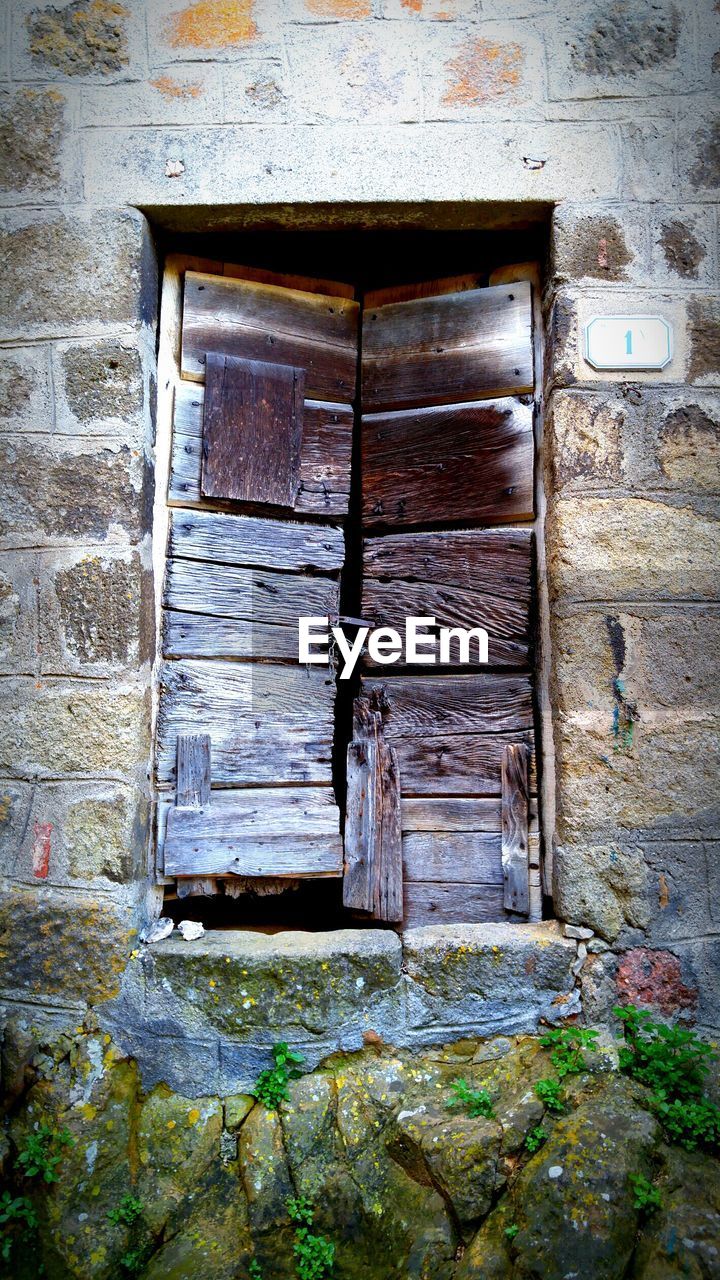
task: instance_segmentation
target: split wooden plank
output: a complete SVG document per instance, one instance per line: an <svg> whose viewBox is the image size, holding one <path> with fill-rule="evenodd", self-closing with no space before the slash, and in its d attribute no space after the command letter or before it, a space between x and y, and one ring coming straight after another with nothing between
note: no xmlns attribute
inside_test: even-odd
<svg viewBox="0 0 720 1280"><path fill-rule="evenodd" d="M509 397L475 404L364 415L362 421L362 516L365 527L384 525L391 527L448 522L462 524L471 521L493 524L532 518L534 509L533 475L535 450L532 422L532 406Z"/></svg>
<svg viewBox="0 0 720 1280"><path fill-rule="evenodd" d="M488 632L488 666L523 667L529 665L530 617L528 604L489 595L481 590L481 579L475 591L429 583L381 582L365 577L363 585L361 615L378 627L393 627L403 635L406 619L410 617L434 617L437 627L464 628L472 630L481 626ZM472 638L469 647L469 662L460 663L461 652L457 638L451 641L449 666L483 666L478 638ZM363 660L366 667L376 667L369 655ZM435 660L440 663L439 650Z"/></svg>
<svg viewBox="0 0 720 1280"><path fill-rule="evenodd" d="M211 788L211 770L210 739L208 734L178 735L177 744L177 764L176 805L190 812L197 811L201 806L209 804ZM191 880L184 883L182 897L191 894L208 896L217 891L217 886L211 878L203 877L195 877Z"/></svg>
<svg viewBox="0 0 720 1280"><path fill-rule="evenodd" d="M464 733L411 737L396 737L389 735L397 752L403 783L403 796L499 796L501 792L501 764L502 750L509 737L499 733L474 734ZM528 729L522 736L534 753L534 732ZM512 739L517 740L520 735L513 731ZM535 781L533 756L533 786Z"/></svg>
<svg viewBox="0 0 720 1280"><path fill-rule="evenodd" d="M409 798L403 794L402 805L402 833L431 832L469 832L500 833L502 825L501 799L468 797ZM537 823L537 801L531 798L529 807L531 825Z"/></svg>
<svg viewBox="0 0 720 1280"><path fill-rule="evenodd" d="M274 285L284 288L351 299L355 298L355 289L352 284L273 271L258 267L227 263L216 263L208 266L198 266L193 269L240 279Z"/></svg>
<svg viewBox="0 0 720 1280"><path fill-rule="evenodd" d="M504 747L502 762L502 870L504 886L504 904L507 910L528 916L530 910L528 846L529 828L529 776L527 747L521 743L510 743Z"/></svg>
<svg viewBox="0 0 720 1280"><path fill-rule="evenodd" d="M393 303L398 303L418 299L462 292L483 287L487 284L487 272L476 272L424 281L388 286L368 291L363 296L363 307L366 312Z"/></svg>
<svg viewBox="0 0 720 1280"><path fill-rule="evenodd" d="M371 712L364 699L358 699L355 705L353 741L349 744L347 761L348 773L348 794L345 829L345 870L343 886L343 902L346 907L367 912L374 918L397 923L402 919L402 860L400 784L396 753L384 740L380 714Z"/></svg>
<svg viewBox="0 0 720 1280"><path fill-rule="evenodd" d="M404 834L402 842L404 880L426 883L443 883L456 882L474 886L483 885L503 885L500 831L488 833L435 831Z"/></svg>
<svg viewBox="0 0 720 1280"><path fill-rule="evenodd" d="M449 404L533 391L533 368L531 288L527 282L424 298L367 309L363 316L362 399L367 409L386 409L435 404Z"/></svg>
<svg viewBox="0 0 720 1280"><path fill-rule="evenodd" d="M427 583L465 591L481 590L488 594L529 606L532 590L532 530L525 528L506 529L447 530L428 532L406 532L366 538L363 547L363 572L366 579L387 582Z"/></svg>
<svg viewBox="0 0 720 1280"><path fill-rule="evenodd" d="M205 833L201 838L191 825L192 811L176 808L168 813L165 847L165 873L178 876L193 875L259 877L341 877L343 864L342 842L339 835L316 837L307 835L261 834L246 832L238 825L233 838L227 834L214 835L212 829L212 807L205 815Z"/></svg>
<svg viewBox="0 0 720 1280"><path fill-rule="evenodd" d="M299 486L294 509L296 514L345 515L349 504L353 416L351 410L342 406L306 402L299 468ZM168 496L168 502L183 505L196 505L204 500L200 492L202 421L204 402L204 388L192 383L179 383L177 390Z"/></svg>
<svg viewBox="0 0 720 1280"><path fill-rule="evenodd" d="M397 739L410 737L428 739L439 736L532 730L533 724L532 690L530 676L509 676L485 673L420 677L400 677L383 680L363 677L362 692L378 699L388 740L395 744Z"/></svg>
<svg viewBox="0 0 720 1280"><path fill-rule="evenodd" d="M464 883L421 883L406 881L404 885L404 907L403 924L405 929L436 924L466 924L497 922L507 919L503 904L503 886L471 885Z"/></svg>
<svg viewBox="0 0 720 1280"><path fill-rule="evenodd" d="M249 515L234 515L207 511L181 512L174 510L170 518L169 556L223 564L300 572L310 570L330 573L339 571L343 564L345 552L343 530L337 526L321 526Z"/></svg>
<svg viewBox="0 0 720 1280"><path fill-rule="evenodd" d="M220 617L241 619L260 624L272 624L294 628L297 637L297 622L300 615L325 616L337 612L339 601L339 582L335 579L294 574L173 558L167 561L164 601L165 607Z"/></svg>
<svg viewBox="0 0 720 1280"><path fill-rule="evenodd" d="M304 369L235 357L209 350L206 357L206 382L204 407L201 492L204 497L293 508L298 493L300 456L303 430Z"/></svg>
<svg viewBox="0 0 720 1280"><path fill-rule="evenodd" d="M280 287L269 284L187 271L185 279L181 365L182 377L198 381L205 380L205 354L211 350L248 359L263 360L305 368L308 394L316 398L349 403L355 394L359 305L353 300Z"/></svg>

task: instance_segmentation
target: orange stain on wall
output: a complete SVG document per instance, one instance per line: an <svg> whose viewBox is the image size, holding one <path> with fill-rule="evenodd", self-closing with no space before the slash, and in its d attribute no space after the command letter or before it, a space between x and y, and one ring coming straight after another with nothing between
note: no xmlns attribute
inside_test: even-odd
<svg viewBox="0 0 720 1280"><path fill-rule="evenodd" d="M401 0L402 7L416 13L421 13L423 6L423 0Z"/></svg>
<svg viewBox="0 0 720 1280"><path fill-rule="evenodd" d="M151 86L155 88L165 97L171 99L183 99L199 97L203 91L201 83L197 82L182 84L166 74L150 82Z"/></svg>
<svg viewBox="0 0 720 1280"><path fill-rule="evenodd" d="M352 19L370 17L372 13L371 0L305 0L305 6L309 13L318 16L322 16Z"/></svg>
<svg viewBox="0 0 720 1280"><path fill-rule="evenodd" d="M521 80L524 57L521 47L513 43L503 45L479 38L469 42L458 56L445 65L451 77L443 98L443 104L450 106L476 106L511 93L519 86Z"/></svg>
<svg viewBox="0 0 720 1280"><path fill-rule="evenodd" d="M193 4L171 16L167 25L167 36L170 44L174 47L208 48L241 46L253 40L257 34L257 28L253 20L254 0L197 0Z"/></svg>

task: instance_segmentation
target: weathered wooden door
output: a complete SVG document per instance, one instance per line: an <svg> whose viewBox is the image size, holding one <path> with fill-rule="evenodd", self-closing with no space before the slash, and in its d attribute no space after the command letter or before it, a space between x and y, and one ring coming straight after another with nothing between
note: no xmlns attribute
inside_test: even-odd
<svg viewBox="0 0 720 1280"><path fill-rule="evenodd" d="M375 626L391 626L402 633L407 616L434 617L438 627L486 628L490 638L487 667L453 649L439 674L434 666L376 667L366 658L356 723L373 713L381 722L384 744L395 752L401 795L403 923L482 921L537 915L540 894L534 793L534 741L531 642L533 475L533 359L530 286L527 282L484 288L462 288L454 281L366 297L363 315L361 408L362 428L363 618ZM346 902L358 905L356 864L367 860L368 815L348 807ZM356 742L349 755L350 788L356 787Z"/></svg>
<svg viewBox="0 0 720 1280"><path fill-rule="evenodd" d="M348 510L359 309L350 287L208 264L210 270L185 272L179 376L175 390L172 460L168 499L171 510L164 593L163 657L156 743L156 775L161 794L158 835L159 865L166 878L177 878L178 893L216 890L220 884L235 894L251 879L342 875L343 861L338 809L331 783L336 682L331 668L298 666L297 623L299 615L335 615L344 556L342 521Z"/></svg>

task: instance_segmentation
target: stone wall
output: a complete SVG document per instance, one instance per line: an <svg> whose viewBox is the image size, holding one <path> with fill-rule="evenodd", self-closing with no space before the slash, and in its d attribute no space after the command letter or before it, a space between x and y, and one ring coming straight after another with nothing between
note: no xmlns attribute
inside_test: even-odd
<svg viewBox="0 0 720 1280"><path fill-rule="evenodd" d="M551 686L557 765L556 911L597 936L580 972L588 1013L603 1016L619 992L719 1028L717 826L717 590L720 325L717 296L718 115L712 99L720 62L717 6L553 0L129 0L19 0L3 10L0 192L5 290L1 324L0 614L4 707L0 722L3 924L7 1000L31 1007L34 1017L64 1015L122 991L130 1038L163 1033L162 982L137 973L137 930L146 912L152 588L150 547L156 298L153 231L237 230L258 225L517 226L552 212L547 282L546 429L547 551L552 640ZM578 355L578 330L588 313L661 309L676 325L676 356L664 372L624 381L592 373ZM487 1007L480 998L452 1026L482 1029ZM396 987L405 983L398 949Z"/></svg>

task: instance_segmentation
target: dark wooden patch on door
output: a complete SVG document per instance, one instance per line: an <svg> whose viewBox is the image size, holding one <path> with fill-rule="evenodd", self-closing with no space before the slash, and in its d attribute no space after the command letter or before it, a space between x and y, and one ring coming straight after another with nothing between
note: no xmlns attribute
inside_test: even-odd
<svg viewBox="0 0 720 1280"><path fill-rule="evenodd" d="M293 508L298 492L304 404L304 370L295 367L242 359L210 351L207 355L203 431L201 490L204 497Z"/></svg>

